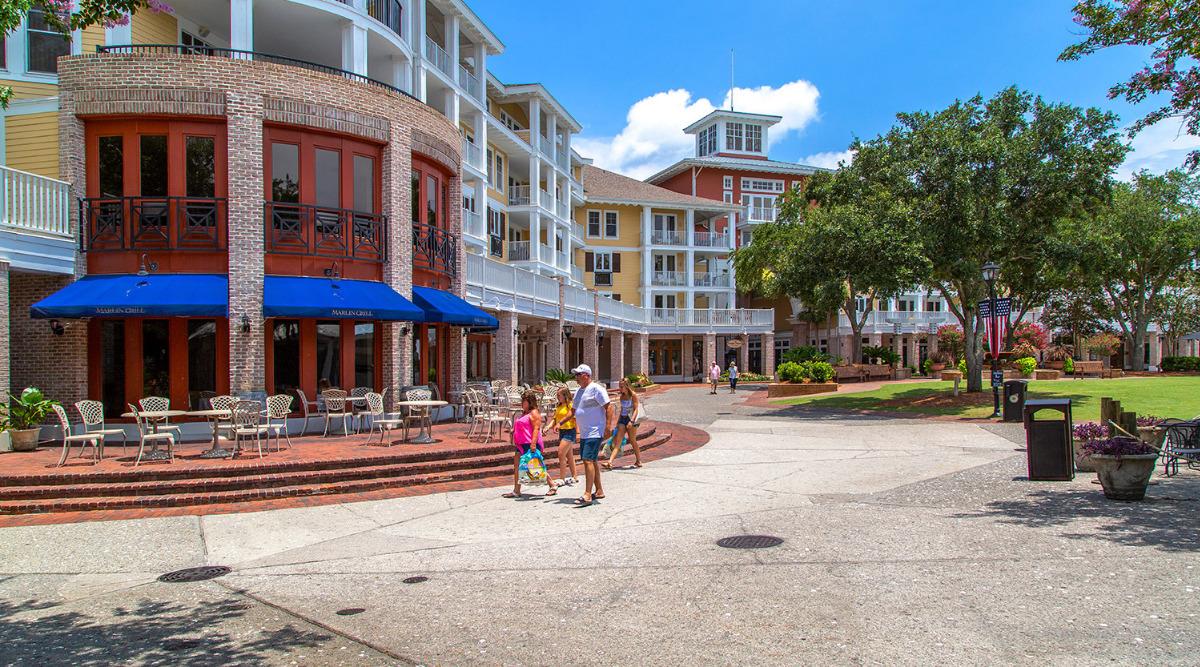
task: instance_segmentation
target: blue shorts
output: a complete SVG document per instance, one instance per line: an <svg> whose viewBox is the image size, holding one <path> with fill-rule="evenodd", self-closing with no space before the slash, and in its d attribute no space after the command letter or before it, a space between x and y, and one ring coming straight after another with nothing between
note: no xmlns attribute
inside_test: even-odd
<svg viewBox="0 0 1200 667"><path fill-rule="evenodd" d="M601 447L603 438L585 438L580 441L581 459L585 461L597 461Z"/></svg>
<svg viewBox="0 0 1200 667"><path fill-rule="evenodd" d="M576 429L559 429L559 436L560 442L563 441L575 442L577 439L577 434Z"/></svg>
<svg viewBox="0 0 1200 667"><path fill-rule="evenodd" d="M620 415L618 421L618 425L626 425L630 424L631 420L630 415Z"/></svg>

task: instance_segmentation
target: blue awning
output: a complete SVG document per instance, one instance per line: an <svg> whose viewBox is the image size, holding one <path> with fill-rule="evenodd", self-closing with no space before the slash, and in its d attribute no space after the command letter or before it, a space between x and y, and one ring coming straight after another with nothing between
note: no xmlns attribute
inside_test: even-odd
<svg viewBox="0 0 1200 667"><path fill-rule="evenodd" d="M413 301L425 313L420 321L431 323L443 323L469 327L498 328L499 322L495 317L449 292L427 287L413 286Z"/></svg>
<svg viewBox="0 0 1200 667"><path fill-rule="evenodd" d="M199 274L152 274L147 276L131 275L88 275L34 304L30 311L33 318L132 317L161 317L180 316L203 317L226 317L228 313L228 281L226 275Z"/></svg>
<svg viewBox="0 0 1200 667"><path fill-rule="evenodd" d="M375 281L267 275L264 280L263 316L270 317L347 319L357 320L421 321L423 314L413 303L384 283Z"/></svg>

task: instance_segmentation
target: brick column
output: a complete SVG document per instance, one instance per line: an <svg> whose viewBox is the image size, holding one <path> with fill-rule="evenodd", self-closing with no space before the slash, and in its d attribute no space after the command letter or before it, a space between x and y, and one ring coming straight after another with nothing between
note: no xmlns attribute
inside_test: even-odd
<svg viewBox="0 0 1200 667"><path fill-rule="evenodd" d="M568 370L565 355L563 333L563 321L560 319L546 322L546 363L548 368L554 368Z"/></svg>
<svg viewBox="0 0 1200 667"><path fill-rule="evenodd" d="M723 368L722 360L718 359L716 345L716 335L712 333L706 333L704 336L704 350L703 354L706 377L708 371L715 360Z"/></svg>
<svg viewBox="0 0 1200 667"><path fill-rule="evenodd" d="M264 244L261 200L263 185L263 142L262 138L263 100L259 95L229 92L226 98L228 146L228 236L229 322L230 335L229 352L230 391L236 395L262 395L265 391L265 336L262 313L264 269ZM249 321L249 332L242 331L243 316Z"/></svg>
<svg viewBox="0 0 1200 667"><path fill-rule="evenodd" d="M684 382L690 382L696 372L693 366L691 343L691 336L682 336L682 340L681 369Z"/></svg>
<svg viewBox="0 0 1200 667"><path fill-rule="evenodd" d="M809 332L809 326L805 323L794 323L791 328L791 339L790 346L793 348L808 345Z"/></svg>
<svg viewBox="0 0 1200 667"><path fill-rule="evenodd" d="M740 348L738 348L737 353L738 367L741 372L748 372L749 370L748 358L749 346L749 337L747 334L743 334L739 337L742 344Z"/></svg>
<svg viewBox="0 0 1200 667"><path fill-rule="evenodd" d="M582 349L583 358L581 362L588 365L598 374L599 349L597 336L599 328L595 325L586 325L581 327L580 336L583 342Z"/></svg>
<svg viewBox="0 0 1200 667"><path fill-rule="evenodd" d="M775 334L771 332L767 333L761 335L762 344L763 374L774 377L776 364L775 351Z"/></svg>
<svg viewBox="0 0 1200 667"><path fill-rule="evenodd" d="M1149 365L1157 367L1161 364L1162 356L1162 351L1161 336L1156 332L1147 333L1147 341L1149 345Z"/></svg>
<svg viewBox="0 0 1200 667"><path fill-rule="evenodd" d="M466 361L466 329L462 327L449 327L447 353L449 399L456 402L465 389L467 376ZM458 240L456 247L456 270L452 279L452 292L461 298L466 298L466 246L464 242L462 208L461 204L450 206L449 216L450 230ZM449 181L449 202L463 202L461 172ZM404 245L408 258L406 266L411 267L411 239ZM400 225L404 228L411 234L411 225ZM398 215L391 220L404 220ZM411 183L411 175L405 178ZM409 204L411 211L411 198Z"/></svg>
<svg viewBox="0 0 1200 667"><path fill-rule="evenodd" d="M0 400L7 404L11 388L10 353L10 310L9 291L10 287L9 274L10 264L6 261L0 261Z"/></svg>
<svg viewBox="0 0 1200 667"><path fill-rule="evenodd" d="M392 124L389 134L389 145L385 147L381 166L382 192L382 211L389 221L387 228L388 259L383 268L383 281L401 295L411 299L412 289L412 230L410 225L401 222L409 219L411 207L411 135L408 129ZM412 352L414 325L407 322L395 322L383 326L383 386L392 387L391 397L398 396L398 388L412 384ZM450 346L452 368L459 353Z"/></svg>
<svg viewBox="0 0 1200 667"><path fill-rule="evenodd" d="M517 315L512 312L503 311L498 313L499 327L495 335L494 365L495 369L495 375L494 379L505 380L515 385L518 380L517 360L518 361L516 328L517 324Z"/></svg>
<svg viewBox="0 0 1200 667"><path fill-rule="evenodd" d="M649 336L645 333L636 333L632 335L632 361L633 367L630 371L642 374L648 374L649 370Z"/></svg>
<svg viewBox="0 0 1200 667"><path fill-rule="evenodd" d="M625 376L624 359L624 332L617 330L609 332L608 337L610 344L609 356L610 358L610 369L611 381L616 382Z"/></svg>

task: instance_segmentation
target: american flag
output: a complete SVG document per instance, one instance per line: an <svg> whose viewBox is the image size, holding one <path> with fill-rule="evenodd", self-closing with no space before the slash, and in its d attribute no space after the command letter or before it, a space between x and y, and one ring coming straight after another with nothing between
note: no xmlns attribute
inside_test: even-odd
<svg viewBox="0 0 1200 667"><path fill-rule="evenodd" d="M988 345L988 349L993 358L997 358L1002 349L1006 334L1009 316L1011 312L1011 298L996 299L996 314L992 317L990 300L979 302L979 312L985 323L985 334Z"/></svg>

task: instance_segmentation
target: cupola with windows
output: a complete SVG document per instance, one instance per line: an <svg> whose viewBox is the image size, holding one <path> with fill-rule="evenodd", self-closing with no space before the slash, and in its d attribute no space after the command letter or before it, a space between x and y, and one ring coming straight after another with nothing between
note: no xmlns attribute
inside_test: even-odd
<svg viewBox="0 0 1200 667"><path fill-rule="evenodd" d="M783 120L780 116L758 114L725 110L716 110L686 128L685 132L696 136L696 157L709 157L716 156L758 159L767 159L768 129Z"/></svg>

